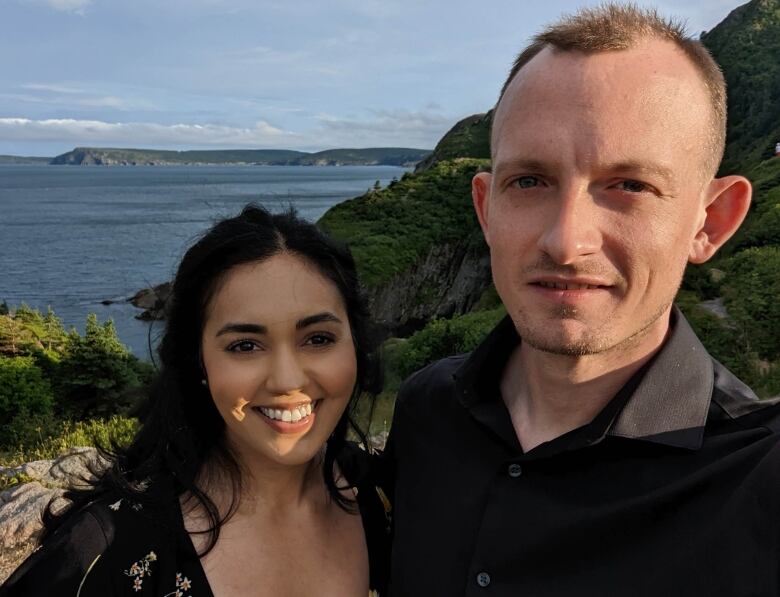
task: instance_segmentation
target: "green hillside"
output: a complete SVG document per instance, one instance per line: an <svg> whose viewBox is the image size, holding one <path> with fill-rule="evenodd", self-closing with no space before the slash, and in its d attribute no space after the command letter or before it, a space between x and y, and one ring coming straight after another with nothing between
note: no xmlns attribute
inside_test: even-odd
<svg viewBox="0 0 780 597"><path fill-rule="evenodd" d="M366 148L364 149L332 149L301 156L296 160L296 164L302 165L315 164L338 165L374 165L413 166L430 154L430 150L402 148Z"/></svg>
<svg viewBox="0 0 780 597"><path fill-rule="evenodd" d="M180 164L203 163L217 164L224 163L251 163L269 161L282 161L293 160L306 154L302 152L286 150L234 150L202 151L198 150L184 151L151 150L143 149L90 148L81 147L56 157L50 163L57 165L69 164L82 165L157 164Z"/></svg>
<svg viewBox="0 0 780 597"><path fill-rule="evenodd" d="M439 162L461 157L484 159L490 159L490 131L492 120L492 110L484 114L473 115L463 119L454 125L442 138L437 144L430 156L418 164L416 172L424 171Z"/></svg>
<svg viewBox="0 0 780 597"><path fill-rule="evenodd" d="M14 156L12 155L0 155L0 164L47 164L53 159L49 157Z"/></svg>
<svg viewBox="0 0 780 597"><path fill-rule="evenodd" d="M336 149L313 153L289 150L219 150L209 151L199 150L177 151L138 149L96 148L76 148L71 151L53 158L50 163L57 165L167 165L190 164L247 164L270 165L378 165L409 166L414 165L429 154L429 150L397 148Z"/></svg>
<svg viewBox="0 0 780 597"><path fill-rule="evenodd" d="M487 160L460 158L440 163L423 173L407 174L384 189L371 191L360 197L340 203L329 210L319 222L322 228L337 237L348 241L356 260L362 283L367 286L375 287L388 281L395 275L406 271L427 254L431 247L473 236L475 244L482 242L475 214L471 206L470 180L480 167L487 165Z"/></svg>
<svg viewBox="0 0 780 597"><path fill-rule="evenodd" d="M776 142L780 141L780 2L776 0L754 0L731 12L726 19L709 32L702 34L701 40L710 50L723 69L729 92L727 151L721 169L723 173L749 170L759 162L772 156Z"/></svg>

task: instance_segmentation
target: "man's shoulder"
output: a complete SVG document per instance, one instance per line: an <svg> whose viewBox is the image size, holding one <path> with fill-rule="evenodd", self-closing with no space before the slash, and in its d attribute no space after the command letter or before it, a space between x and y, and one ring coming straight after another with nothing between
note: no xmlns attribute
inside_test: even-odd
<svg viewBox="0 0 780 597"><path fill-rule="evenodd" d="M423 405L427 407L443 400L448 401L453 398L457 371L469 357L470 353L451 356L433 362L412 374L404 381L398 393L397 403L409 408L417 408Z"/></svg>
<svg viewBox="0 0 780 597"><path fill-rule="evenodd" d="M744 427L764 427L776 434L780 434L780 395L771 398L759 399L753 390L717 360L713 359L714 384L713 385L711 418L717 420L726 420L739 421Z"/></svg>

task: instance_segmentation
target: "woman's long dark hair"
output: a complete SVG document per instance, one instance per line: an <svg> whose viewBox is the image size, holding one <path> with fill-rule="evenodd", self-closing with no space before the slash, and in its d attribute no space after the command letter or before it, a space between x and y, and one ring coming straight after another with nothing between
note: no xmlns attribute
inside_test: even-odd
<svg viewBox="0 0 780 597"><path fill-rule="evenodd" d="M50 504L44 515L45 528L41 542L83 505L105 495L124 497L132 501L150 504L170 504L183 494L196 500L209 518L208 542L203 555L212 549L218 539L220 526L236 509L242 485L240 466L227 447L224 421L217 410L207 387L202 384L201 341L208 305L228 271L241 264L262 261L274 255L286 252L297 256L316 267L321 274L335 285L346 307L357 359L357 380L350 402L328 441L324 456L323 473L328 491L337 504L349 511L355 503L344 497L334 477L334 463L345 444L348 427L352 427L367 446L365 438L350 416L357 400L363 392L376 393L379 380L377 363L373 360L374 344L365 303L360 292L354 262L348 250L322 233L315 225L298 218L293 210L273 215L263 208L249 204L238 216L220 221L204 234L185 254L178 268L166 309L166 327L158 349L160 365L142 414L142 425L129 447L110 450L110 466L85 489L72 489L64 495L73 502L66 512L54 515ZM216 464L232 485L232 503L227 512L222 512L197 483L207 462Z"/></svg>

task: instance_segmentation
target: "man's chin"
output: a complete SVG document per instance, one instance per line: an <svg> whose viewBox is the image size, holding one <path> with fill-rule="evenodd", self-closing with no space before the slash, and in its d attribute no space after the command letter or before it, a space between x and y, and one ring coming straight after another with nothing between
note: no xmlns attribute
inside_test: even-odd
<svg viewBox="0 0 780 597"><path fill-rule="evenodd" d="M565 321L551 322L543 326L533 327L517 326L518 332L523 342L537 350L556 355L577 357L598 354L610 348L609 340L594 333L594 331L585 326L580 321Z"/></svg>
<svg viewBox="0 0 780 597"><path fill-rule="evenodd" d="M523 336L523 341L535 349L546 353L563 356L576 357L598 354L608 349L602 344L593 342L589 340L575 341L554 341L551 339L539 339L532 336L531 337Z"/></svg>

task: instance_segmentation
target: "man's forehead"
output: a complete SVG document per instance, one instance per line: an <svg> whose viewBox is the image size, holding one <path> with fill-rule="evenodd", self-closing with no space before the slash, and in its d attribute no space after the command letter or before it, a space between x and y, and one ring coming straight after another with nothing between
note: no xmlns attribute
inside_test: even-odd
<svg viewBox="0 0 780 597"><path fill-rule="evenodd" d="M710 111L709 93L697 69L681 49L671 42L658 39L647 39L628 49L586 53L579 51L561 50L548 46L521 68L509 85L495 112L491 143L496 143L507 115L525 114L530 119L535 111L542 109L552 109L559 105L569 111L578 112L615 110L617 115L639 109L652 102L672 102L677 99L674 112L669 114L670 119L682 118L697 112L703 112L705 120Z"/></svg>

